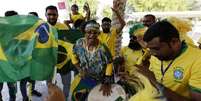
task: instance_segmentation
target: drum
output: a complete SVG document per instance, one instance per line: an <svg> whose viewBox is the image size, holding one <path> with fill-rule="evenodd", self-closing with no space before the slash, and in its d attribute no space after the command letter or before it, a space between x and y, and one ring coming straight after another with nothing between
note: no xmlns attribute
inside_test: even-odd
<svg viewBox="0 0 201 101"><path fill-rule="evenodd" d="M100 84L96 86L90 91L90 92L88 96L88 100L86 101L125 101L126 99L126 94L123 88L124 87L119 86L121 85L116 84L112 84L112 92L110 96L103 96L102 91L99 91L101 86L101 84Z"/></svg>

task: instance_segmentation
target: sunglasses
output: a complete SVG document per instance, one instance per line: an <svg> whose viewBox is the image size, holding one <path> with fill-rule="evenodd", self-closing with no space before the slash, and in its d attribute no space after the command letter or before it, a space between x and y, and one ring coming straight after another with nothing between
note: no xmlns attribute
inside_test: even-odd
<svg viewBox="0 0 201 101"><path fill-rule="evenodd" d="M99 32L91 30L90 31L86 31L87 34L98 34Z"/></svg>
<svg viewBox="0 0 201 101"><path fill-rule="evenodd" d="M49 13L46 15L51 16L57 16L57 14L53 14Z"/></svg>

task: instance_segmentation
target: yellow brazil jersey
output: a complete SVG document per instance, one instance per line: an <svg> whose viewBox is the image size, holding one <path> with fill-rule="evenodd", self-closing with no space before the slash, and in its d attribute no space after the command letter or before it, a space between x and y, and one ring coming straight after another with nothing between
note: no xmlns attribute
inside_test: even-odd
<svg viewBox="0 0 201 101"><path fill-rule="evenodd" d="M101 32L99 36L98 35L98 39L108 47L113 57L116 55L115 52L115 47L116 43L115 45L117 37L117 33L116 28L112 27L110 33L107 33Z"/></svg>
<svg viewBox="0 0 201 101"><path fill-rule="evenodd" d="M184 50L176 59L168 61L164 61L162 62L160 61L156 58L151 57L150 63L150 70L153 71L156 77L157 81L164 85L166 87L170 89L180 95L183 96L190 98L189 92L192 91L201 92L201 68L200 70L201 64L201 52L200 50L189 45L190 46L186 46L186 48L182 50ZM166 72L165 71L166 67L167 68L169 67ZM162 74L162 70L164 75L164 77Z"/></svg>
<svg viewBox="0 0 201 101"><path fill-rule="evenodd" d="M135 81L133 85L137 91L136 94L135 94L127 101L166 101L166 100L162 93L157 90L150 82L145 76L135 71L134 73L133 71L133 75L136 75L132 77L135 78ZM132 82L128 81L131 85L132 83ZM138 78L137 80L136 78L137 76Z"/></svg>
<svg viewBox="0 0 201 101"><path fill-rule="evenodd" d="M71 15L71 19L73 22L74 23L79 19L84 19L84 17L82 16L83 15L79 13L75 15Z"/></svg>
<svg viewBox="0 0 201 101"><path fill-rule="evenodd" d="M57 22L54 26L57 30L69 30L68 26L65 25L65 24Z"/></svg>
<svg viewBox="0 0 201 101"><path fill-rule="evenodd" d="M131 73L137 69L135 67L134 69L134 64L135 66L137 62L140 58L141 57L143 56L143 51L141 50L134 50L130 49L127 45L125 48L124 46L121 50L121 57L122 55L125 61L125 71L129 72L130 73Z"/></svg>
<svg viewBox="0 0 201 101"><path fill-rule="evenodd" d="M129 101L163 101L163 98L161 93L159 93L146 77L141 74L137 72L137 67L133 66L136 65L139 60L143 57L143 53L145 53L141 50L136 50L138 51L133 50L128 47L123 47L121 51L121 57L122 55L125 61L125 71L129 72L130 77L135 81L135 82L128 80L128 83L134 87L137 92L136 94L129 99Z"/></svg>

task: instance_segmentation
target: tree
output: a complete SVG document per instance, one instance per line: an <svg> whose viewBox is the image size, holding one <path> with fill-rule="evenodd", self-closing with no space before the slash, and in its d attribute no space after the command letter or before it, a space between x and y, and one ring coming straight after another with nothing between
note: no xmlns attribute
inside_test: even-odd
<svg viewBox="0 0 201 101"><path fill-rule="evenodd" d="M191 0L189 3L189 0L128 0L128 4L127 5L132 7L136 10L134 11L142 11L140 12L147 11L181 11L192 10L194 4L196 3L195 0Z"/></svg>
<svg viewBox="0 0 201 101"><path fill-rule="evenodd" d="M110 6L108 5L104 7L102 13L103 16L106 17L112 18L112 11Z"/></svg>

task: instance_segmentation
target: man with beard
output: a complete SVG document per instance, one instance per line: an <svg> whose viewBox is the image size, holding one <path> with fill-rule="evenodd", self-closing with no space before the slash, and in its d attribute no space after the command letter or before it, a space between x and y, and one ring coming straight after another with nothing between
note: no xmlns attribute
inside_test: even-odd
<svg viewBox="0 0 201 101"><path fill-rule="evenodd" d="M155 23L156 23L156 17L155 16L151 14L148 14L144 16L142 20L144 26L149 27Z"/></svg>
<svg viewBox="0 0 201 101"><path fill-rule="evenodd" d="M200 56L201 58L201 51L197 48L190 45L186 44L186 42L181 40L180 37L180 33L186 28L183 24L179 23L180 27L179 28L175 27L173 23L165 19L152 25L146 32L143 39L147 42L147 46L150 50L151 53L158 58L158 61L153 61L151 56L150 62L150 66L149 67L143 66L139 66L138 71L145 75L152 83L155 86L162 90L162 92L167 99L169 101L201 101L201 72L200 68L201 62Z"/></svg>
<svg viewBox="0 0 201 101"><path fill-rule="evenodd" d="M67 30L70 28L64 24L57 21L58 19L58 15L59 17L58 11L56 6L51 5L47 7L46 6L46 11L45 15L47 19L47 22L53 26L58 30Z"/></svg>
<svg viewBox="0 0 201 101"><path fill-rule="evenodd" d="M125 25L126 24L124 20L120 15L118 11L116 9L112 8L113 12L117 15L118 18L120 23L120 27L118 28L114 28L116 27L111 26L111 22L112 22L110 18L106 17L105 16L102 20L102 23L101 28L102 26L102 31L99 36L100 37L98 37L101 42L107 45L107 46L111 52L111 53L114 58L115 54L115 45L117 44L115 44L118 33L119 35Z"/></svg>
<svg viewBox="0 0 201 101"><path fill-rule="evenodd" d="M146 31L146 27L142 26L144 25L140 23L137 23L132 26L129 31L130 37L129 45L122 48L120 53L122 58L119 58L119 60L118 65L120 62L121 66L117 69L118 74L123 78L125 78L121 80L117 83L124 87L124 89L129 97L130 97L135 94L137 90L131 85L129 80L128 80L125 82L124 80L130 77L131 77L132 73L136 71L136 67L134 67L142 56L143 56L144 52L143 48L141 46L138 41L138 37L139 37Z"/></svg>
<svg viewBox="0 0 201 101"><path fill-rule="evenodd" d="M46 13L45 13L48 23L55 27L57 30L57 31L62 30L69 30L69 27L62 23L60 23L56 20L58 20L58 15L59 17L57 7L55 6L49 5L51 6L46 7ZM63 91L65 95L65 96L67 99L69 95L69 91L71 82L71 72L64 72L66 71L61 69L64 68L64 67L60 68L57 68L58 71L57 71L61 76L63 87ZM69 43L67 47L72 47L71 43L70 45ZM62 33L58 33L58 36L62 35L60 34ZM60 48L59 46L59 50L60 52ZM58 58L59 59L62 57ZM69 55L68 57L70 57Z"/></svg>
<svg viewBox="0 0 201 101"><path fill-rule="evenodd" d="M137 68L133 68L133 67L137 62L139 58L140 60L140 57L142 57L144 53L145 52L143 48L140 44L142 42L140 42L142 38L141 38L146 30L147 29L143 24L139 23L135 24L134 24L132 28L131 27L129 32L130 36L130 41L128 46L122 48L121 51L121 57L122 55L125 61L125 71L129 73L131 73Z"/></svg>
<svg viewBox="0 0 201 101"><path fill-rule="evenodd" d="M124 87L124 89L129 96L127 97L131 100L128 101L165 101L165 99L161 93L153 86L152 85L147 77L138 72L137 67L134 65L141 64L146 60L148 61L149 57L148 59L144 59L144 58L147 54L148 53L144 46L143 37L144 34L147 29L142 23L135 23L132 28L131 26L129 33L130 35L130 41L128 46L122 48L121 53L123 65L122 66L123 69L120 69L119 76L120 74L121 80L117 83Z"/></svg>

